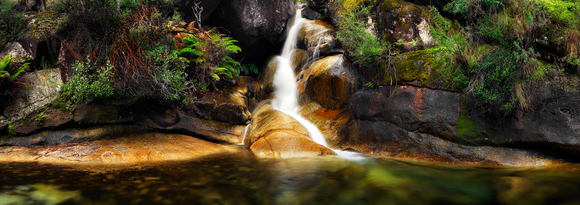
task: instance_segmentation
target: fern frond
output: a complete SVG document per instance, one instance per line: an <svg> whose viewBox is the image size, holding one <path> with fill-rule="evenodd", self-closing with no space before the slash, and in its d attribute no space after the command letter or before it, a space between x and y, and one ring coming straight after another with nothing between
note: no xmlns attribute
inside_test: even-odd
<svg viewBox="0 0 580 205"><path fill-rule="evenodd" d="M180 57L191 58L196 56L200 56L201 54L201 52L197 50L187 47L178 52L178 56Z"/></svg>
<svg viewBox="0 0 580 205"><path fill-rule="evenodd" d="M182 43L184 47L199 46L200 42L201 42L199 38L200 37L198 37L194 35L188 35L187 37L183 38Z"/></svg>
<svg viewBox="0 0 580 205"><path fill-rule="evenodd" d="M210 75L215 81L219 81L220 79L220 78L217 74L213 73L210 74Z"/></svg>
<svg viewBox="0 0 580 205"><path fill-rule="evenodd" d="M12 73L8 79L9 81L13 81L14 80L23 72L29 69L29 63L26 63L24 64L17 69Z"/></svg>
<svg viewBox="0 0 580 205"><path fill-rule="evenodd" d="M9 55L7 55L7 57L6 55L2 61L0 61L0 71L4 71L10 69L12 66L10 62L12 57Z"/></svg>

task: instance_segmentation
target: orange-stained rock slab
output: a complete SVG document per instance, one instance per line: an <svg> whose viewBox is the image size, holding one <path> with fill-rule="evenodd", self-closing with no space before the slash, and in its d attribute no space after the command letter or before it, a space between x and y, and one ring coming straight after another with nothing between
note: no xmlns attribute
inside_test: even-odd
<svg viewBox="0 0 580 205"><path fill-rule="evenodd" d="M215 154L224 154L230 151L220 145L185 135L154 133L145 133L116 139L102 140L62 145L41 146L33 147L20 147L16 146L8 147L0 147L0 162L33 162L48 163L70 165L126 165L143 163L182 160L192 160Z"/></svg>
<svg viewBox="0 0 580 205"><path fill-rule="evenodd" d="M273 109L270 101L266 101L253 112L254 117L248 129L244 142L245 146L250 148L251 151L260 157L286 158L327 155L334 155L335 153L330 149L311 140L308 131L297 121L292 117L280 111Z"/></svg>
<svg viewBox="0 0 580 205"><path fill-rule="evenodd" d="M301 93L299 101L301 105L312 102L316 102L328 109L343 109L348 107L352 95L358 90L362 88L362 82L363 78L357 70L351 68L350 64L346 60L344 55L335 55L333 56L328 56L316 61L301 73L302 77L298 82L298 91Z"/></svg>

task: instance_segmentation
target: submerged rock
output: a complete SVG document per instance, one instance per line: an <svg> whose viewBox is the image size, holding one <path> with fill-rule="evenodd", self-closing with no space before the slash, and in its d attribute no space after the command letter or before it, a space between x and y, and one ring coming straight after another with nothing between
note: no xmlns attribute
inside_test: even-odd
<svg viewBox="0 0 580 205"><path fill-rule="evenodd" d="M264 103L254 111L252 123L249 125L248 130L243 143L252 150L253 153L260 157L285 158L325 155L335 155L333 151L311 140L308 131L297 121L292 117L274 109L269 103Z"/></svg>

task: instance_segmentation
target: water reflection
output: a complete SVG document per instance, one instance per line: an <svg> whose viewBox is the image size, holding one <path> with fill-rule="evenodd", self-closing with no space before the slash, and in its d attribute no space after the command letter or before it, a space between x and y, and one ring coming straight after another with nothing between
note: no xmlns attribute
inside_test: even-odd
<svg viewBox="0 0 580 205"><path fill-rule="evenodd" d="M99 173L72 170L67 167L48 165L13 163L0 165L0 204L204 204L569 204L580 203L580 171L574 166L545 169L497 169L431 164L380 158L370 158L356 162L334 157L299 158L283 160L257 159L249 154L219 156L196 162L177 162Z"/></svg>

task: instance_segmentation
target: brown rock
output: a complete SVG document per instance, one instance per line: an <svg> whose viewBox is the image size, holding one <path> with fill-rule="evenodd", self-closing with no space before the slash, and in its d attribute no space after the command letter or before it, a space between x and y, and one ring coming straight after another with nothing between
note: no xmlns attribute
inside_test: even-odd
<svg viewBox="0 0 580 205"><path fill-rule="evenodd" d="M22 117L34 112L40 108L45 106L52 102L57 96L61 88L60 84L62 83L58 69L53 69L49 70L42 70L26 73L18 80L24 83L23 89L17 89L14 95L14 101L5 108L4 113L5 116L13 120L20 120Z"/></svg>
<svg viewBox="0 0 580 205"><path fill-rule="evenodd" d="M544 166L559 162L555 160L547 159L537 153L513 148L481 146L469 146L457 144L431 135L418 132L407 131L388 122L355 119L349 111L333 110L327 110L312 103L303 107L302 114L319 128L332 147L344 150L352 150L365 154L437 162L457 164L465 164L485 166Z"/></svg>
<svg viewBox="0 0 580 205"><path fill-rule="evenodd" d="M141 133L154 130L147 127L131 125L105 125L103 126L99 126L88 128L72 128L64 130L49 130L27 136L5 136L0 139L0 146L21 146L28 147L38 145L54 145L76 143L105 139L112 139L132 135L136 133Z"/></svg>
<svg viewBox="0 0 580 205"><path fill-rule="evenodd" d="M189 160L199 158L204 156L229 152L220 145L184 135L153 133L139 134L116 139L102 140L72 144L47 146L27 148L23 147L0 147L0 161L5 162L35 162L59 164L72 165L127 165L139 163L154 162L173 160Z"/></svg>
<svg viewBox="0 0 580 205"><path fill-rule="evenodd" d="M310 139L308 132L300 123L290 116L273 109L271 105L267 103L262 103L262 105L255 110L253 114L254 118L248 129L244 142L245 146L249 147L256 155L262 157L285 158L336 154L328 148L318 144Z"/></svg>
<svg viewBox="0 0 580 205"><path fill-rule="evenodd" d="M240 125L236 125L220 122L200 119L188 115L182 111L175 109L170 109L171 114L167 114L167 109L163 112L154 112L150 113L136 124L146 127L174 133L184 134L211 141L225 142L235 144L241 142L241 136L244 132L245 126ZM174 120L170 121L165 118L166 115L171 115Z"/></svg>
<svg viewBox="0 0 580 205"><path fill-rule="evenodd" d="M291 66L296 76L298 76L300 72L304 69L306 69L310 62L308 60L308 54L305 50L299 49L295 49L292 55L292 59Z"/></svg>
<svg viewBox="0 0 580 205"><path fill-rule="evenodd" d="M460 102L460 95L459 93L408 86L399 86L394 90L390 85L376 89L365 89L359 91L352 96L351 104L351 108L355 118L362 120L381 121L389 122L408 131L426 133L448 140L454 140L456 133L459 118Z"/></svg>
<svg viewBox="0 0 580 205"><path fill-rule="evenodd" d="M274 80L277 68L278 68L278 62L277 58L272 58L269 62L264 70L263 70L259 80L258 79L259 85L258 90L256 98L259 102L264 100L273 98L274 86Z"/></svg>
<svg viewBox="0 0 580 205"><path fill-rule="evenodd" d="M300 95L299 103L302 105L313 101L318 103L328 109L343 109L349 106L349 102L351 95L355 93L358 89L362 88L362 76L355 70L350 68L350 66L342 54L333 56L326 57L315 62L307 69L302 72L303 77L298 83L298 91L304 94Z"/></svg>
<svg viewBox="0 0 580 205"><path fill-rule="evenodd" d="M34 60L34 57L27 53L19 42L10 42L8 43L7 43L4 50L0 54L0 59L4 59L5 56L9 55L12 57L11 62L13 64L22 64Z"/></svg>
<svg viewBox="0 0 580 205"><path fill-rule="evenodd" d="M248 124L251 116L246 113L249 113L247 107L236 104L230 103L223 103L213 109L210 113L211 119L216 121L240 125L244 125Z"/></svg>
<svg viewBox="0 0 580 205"><path fill-rule="evenodd" d="M308 51L309 56L314 56L316 61L317 56L324 56L330 53L332 50L337 48L340 44L334 38L333 31L334 33L334 27L331 25L321 20L306 20L303 24L299 31L298 38L299 43L298 47L304 49Z"/></svg>

